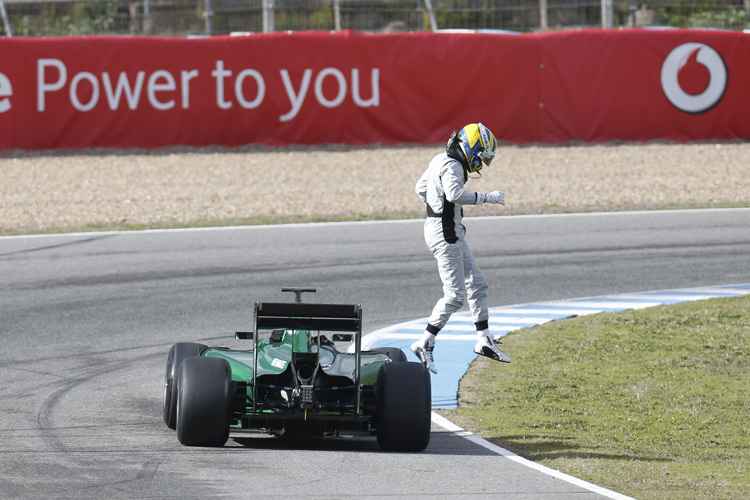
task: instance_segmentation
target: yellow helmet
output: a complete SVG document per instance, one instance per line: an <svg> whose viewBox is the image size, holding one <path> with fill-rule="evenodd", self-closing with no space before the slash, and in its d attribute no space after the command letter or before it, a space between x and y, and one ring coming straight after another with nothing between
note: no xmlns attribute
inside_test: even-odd
<svg viewBox="0 0 750 500"><path fill-rule="evenodd" d="M483 164L489 166L494 157L497 144L496 138L488 128L481 123L465 125L458 134L460 149L467 161L469 166L469 172L477 172L482 169Z"/></svg>

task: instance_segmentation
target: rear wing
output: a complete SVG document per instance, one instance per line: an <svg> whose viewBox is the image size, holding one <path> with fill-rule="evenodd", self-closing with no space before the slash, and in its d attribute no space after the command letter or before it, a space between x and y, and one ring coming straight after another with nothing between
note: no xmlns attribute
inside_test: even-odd
<svg viewBox="0 0 750 500"><path fill-rule="evenodd" d="M255 302L255 331L280 329L325 331L361 333L362 323L362 313L360 305L299 303L261 303Z"/></svg>

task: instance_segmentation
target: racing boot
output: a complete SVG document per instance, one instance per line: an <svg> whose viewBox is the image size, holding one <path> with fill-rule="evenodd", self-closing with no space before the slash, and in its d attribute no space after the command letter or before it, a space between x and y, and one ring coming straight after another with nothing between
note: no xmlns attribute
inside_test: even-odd
<svg viewBox="0 0 750 500"><path fill-rule="evenodd" d="M425 367L433 373L437 374L438 372L433 359L434 341L434 335L432 339L427 339L423 338L413 343L410 347L419 360L423 363Z"/></svg>
<svg viewBox="0 0 750 500"><path fill-rule="evenodd" d="M480 333L476 345L475 343L474 351L476 354L484 356L494 360L506 363L511 363L511 359L506 355L496 346L493 335L487 332L488 333Z"/></svg>

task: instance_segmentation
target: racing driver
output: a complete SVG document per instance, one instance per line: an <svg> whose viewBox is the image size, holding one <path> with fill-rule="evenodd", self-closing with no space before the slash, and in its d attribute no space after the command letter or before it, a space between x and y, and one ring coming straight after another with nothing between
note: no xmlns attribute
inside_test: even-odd
<svg viewBox="0 0 750 500"><path fill-rule="evenodd" d="M476 192L463 188L471 173L479 172L485 164L489 166L495 155L497 141L491 131L481 123L471 123L451 135L445 151L435 156L430 162L427 169L416 184L415 191L427 208L427 218L424 225L424 238L438 264L438 270L443 286L444 295L435 305L421 338L412 344L411 349L430 371L437 373L433 355L436 337L453 313L459 310L467 300L475 324L478 338L473 352L509 364L512 360L496 346L488 327L488 305L486 295L488 285L469 248L464 239L466 231L462 223L463 213L462 205L505 204L505 195L503 191L495 191L488 193Z"/></svg>

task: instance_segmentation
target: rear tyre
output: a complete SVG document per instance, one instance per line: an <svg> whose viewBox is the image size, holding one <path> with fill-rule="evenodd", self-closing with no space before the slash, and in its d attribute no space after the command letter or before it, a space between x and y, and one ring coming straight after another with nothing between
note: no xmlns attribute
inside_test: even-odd
<svg viewBox="0 0 750 500"><path fill-rule="evenodd" d="M402 451L417 452L422 451L429 445L431 424L431 385L429 372L421 363L405 362L387 363L381 366L376 387L378 400L377 443L382 449L388 451Z"/></svg>
<svg viewBox="0 0 750 500"><path fill-rule="evenodd" d="M406 362L407 360L406 354L399 348L395 347L379 347L377 348L373 348L372 351L384 353L390 358L392 362Z"/></svg>
<svg viewBox="0 0 750 500"><path fill-rule="evenodd" d="M180 365L183 360L188 357L198 356L201 351L207 348L206 345L195 343L178 343L173 345L169 352L167 362L163 400L163 416L165 424L171 429L176 429L177 388L177 372Z"/></svg>
<svg viewBox="0 0 750 500"><path fill-rule="evenodd" d="M188 357L182 363L178 371L177 416L177 437L181 444L188 446L199 446L220 447L225 444L229 436L231 392L231 367L225 359L210 357Z"/></svg>

